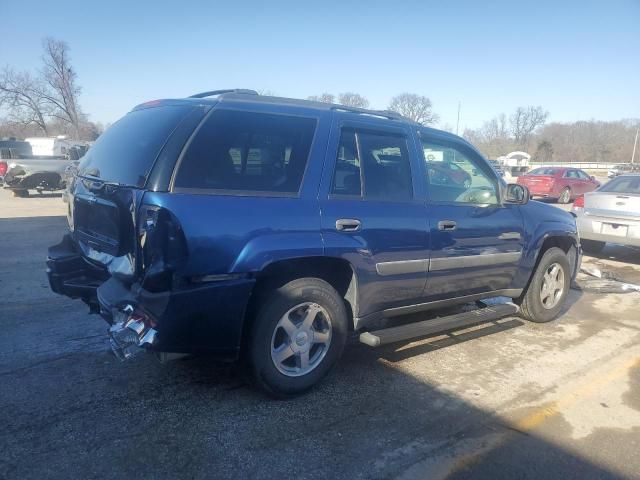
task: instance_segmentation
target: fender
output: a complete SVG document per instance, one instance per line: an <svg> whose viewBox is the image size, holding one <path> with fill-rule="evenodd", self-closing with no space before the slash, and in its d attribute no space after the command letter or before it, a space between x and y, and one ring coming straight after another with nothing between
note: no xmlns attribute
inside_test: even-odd
<svg viewBox="0 0 640 480"><path fill-rule="evenodd" d="M525 288L528 284L530 279L533 274L536 263L540 255L542 247L547 239L552 238L568 238L579 253L580 252L579 241L579 237L576 229L564 223L558 222L542 222L531 235L527 240L526 246L524 250L519 269L514 279L514 288ZM578 263L573 265L574 273L577 271ZM580 255L579 254L576 259L579 263Z"/></svg>
<svg viewBox="0 0 640 480"><path fill-rule="evenodd" d="M259 272L272 263L283 260L307 257L320 257L324 255L324 249L321 235L317 232L284 232L280 233L268 233L254 238L245 244L230 269L230 273L238 273Z"/></svg>

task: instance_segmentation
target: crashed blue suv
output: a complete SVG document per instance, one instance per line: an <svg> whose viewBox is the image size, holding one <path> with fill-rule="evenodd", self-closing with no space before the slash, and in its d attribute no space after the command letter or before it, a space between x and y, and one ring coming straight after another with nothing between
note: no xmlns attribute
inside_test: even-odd
<svg viewBox="0 0 640 480"><path fill-rule="evenodd" d="M52 291L83 301L110 324L109 335L114 352L123 360L146 348L166 359L183 354L209 353L227 361L247 357L259 385L276 396L295 395L315 385L339 359L349 336L373 347L475 324L517 313L534 322L549 322L561 312L580 259L580 245L574 217L560 209L530 200L525 186L505 184L477 150L458 136L419 125L395 113L258 95L251 90L222 90L195 95L187 99L156 100L138 106L107 130L90 149L76 170L67 190L69 233L48 252L48 274ZM426 320L411 316L389 323L391 317L472 302L477 308ZM502 296L514 301L491 301Z"/></svg>

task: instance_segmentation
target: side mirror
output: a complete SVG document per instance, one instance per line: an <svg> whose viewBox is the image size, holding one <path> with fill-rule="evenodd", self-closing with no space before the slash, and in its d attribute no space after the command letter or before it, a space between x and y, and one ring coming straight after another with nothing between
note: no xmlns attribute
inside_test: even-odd
<svg viewBox="0 0 640 480"><path fill-rule="evenodd" d="M594 182L596 182L597 181L595 176L590 176L590 179Z"/></svg>
<svg viewBox="0 0 640 480"><path fill-rule="evenodd" d="M529 191L527 187L519 184L508 184L505 190L503 199L504 203L517 204L521 205L525 204L529 201L530 195Z"/></svg>

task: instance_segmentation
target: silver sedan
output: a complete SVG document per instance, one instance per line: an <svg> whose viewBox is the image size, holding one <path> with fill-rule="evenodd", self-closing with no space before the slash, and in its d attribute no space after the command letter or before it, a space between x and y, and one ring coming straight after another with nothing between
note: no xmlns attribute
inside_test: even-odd
<svg viewBox="0 0 640 480"><path fill-rule="evenodd" d="M577 216L576 220L583 247L586 251L597 252L603 249L607 242L635 246L640 246L640 174L626 174L615 178L595 191L587 193L582 197L578 197L574 203L572 212Z"/></svg>

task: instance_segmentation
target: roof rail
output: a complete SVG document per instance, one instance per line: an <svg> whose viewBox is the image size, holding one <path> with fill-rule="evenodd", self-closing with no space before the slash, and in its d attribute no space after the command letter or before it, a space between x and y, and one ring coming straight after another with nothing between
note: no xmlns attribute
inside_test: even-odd
<svg viewBox="0 0 640 480"><path fill-rule="evenodd" d="M357 113L368 115L381 117L389 119L397 120L401 120L413 123L417 123L410 119L396 112L389 110L372 110L363 108L340 105L332 105L330 110L343 111Z"/></svg>
<svg viewBox="0 0 640 480"><path fill-rule="evenodd" d="M232 93L254 95L259 95L256 91L249 89L223 89L219 90L216 90L204 92L192 95L188 98L203 98L228 93Z"/></svg>

